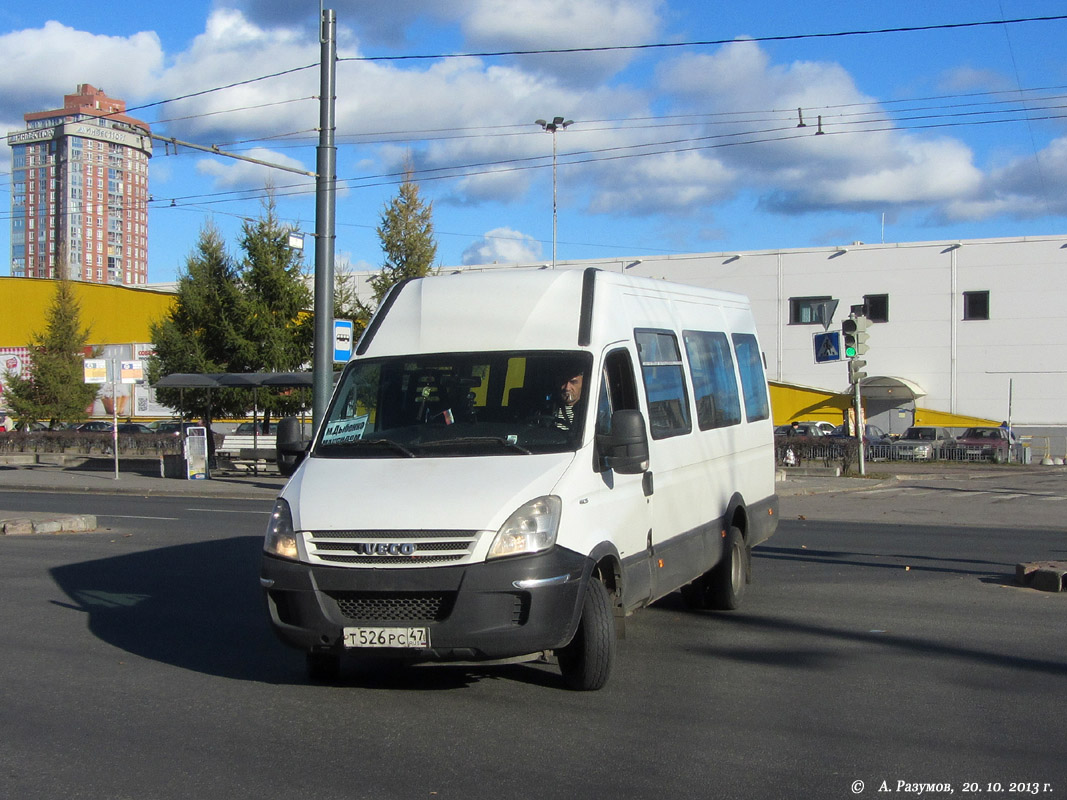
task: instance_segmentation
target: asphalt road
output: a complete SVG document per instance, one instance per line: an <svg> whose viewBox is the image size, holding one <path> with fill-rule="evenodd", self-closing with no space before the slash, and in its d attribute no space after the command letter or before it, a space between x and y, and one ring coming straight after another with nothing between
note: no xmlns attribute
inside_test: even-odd
<svg viewBox="0 0 1067 800"><path fill-rule="evenodd" d="M613 679L600 693L569 693L551 665L389 667L351 664L338 686L308 685L301 655L282 647L268 629L257 580L258 552L270 501L0 493L0 507L97 513L102 529L92 534L0 538L0 681L0 798L301 798L674 798L823 798L879 794L916 795L921 783L948 783L957 794L1009 795L1020 781L1044 795L1067 795L1067 744L1062 709L1067 663L1067 597L1011 586L1016 561L1067 558L1067 535L1058 520L1066 494L1054 480L1039 485L1010 476L976 486L974 480L906 483L845 493L783 498L780 532L754 555L755 576L741 612L689 612L675 595L629 618Z"/></svg>

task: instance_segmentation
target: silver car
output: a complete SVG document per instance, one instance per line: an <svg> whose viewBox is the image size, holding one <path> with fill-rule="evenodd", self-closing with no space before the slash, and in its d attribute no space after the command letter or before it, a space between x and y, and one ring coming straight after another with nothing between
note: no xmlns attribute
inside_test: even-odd
<svg viewBox="0 0 1067 800"><path fill-rule="evenodd" d="M954 445L955 439L947 429L933 426L913 426L908 428L893 445L893 457L900 460L934 460L942 457L943 452Z"/></svg>

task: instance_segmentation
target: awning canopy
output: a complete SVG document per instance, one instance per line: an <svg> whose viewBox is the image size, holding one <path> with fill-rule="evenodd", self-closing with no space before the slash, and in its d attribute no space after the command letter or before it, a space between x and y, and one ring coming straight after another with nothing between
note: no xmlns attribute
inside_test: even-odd
<svg viewBox="0 0 1067 800"><path fill-rule="evenodd" d="M255 373L174 373L163 377L152 385L157 388L255 388L263 386L285 387L312 386L312 372L285 372L281 373L265 372Z"/></svg>
<svg viewBox="0 0 1067 800"><path fill-rule="evenodd" d="M864 396L871 398L898 398L906 400L927 396L925 390L917 384L907 379L893 376L873 376L861 380L861 391Z"/></svg>

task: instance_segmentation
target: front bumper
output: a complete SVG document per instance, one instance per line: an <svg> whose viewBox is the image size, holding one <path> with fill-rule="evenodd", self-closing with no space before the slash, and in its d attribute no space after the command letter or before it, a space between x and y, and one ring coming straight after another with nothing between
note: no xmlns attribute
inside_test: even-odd
<svg viewBox="0 0 1067 800"><path fill-rule="evenodd" d="M546 553L456 567L401 569L348 568L305 564L263 555L261 574L273 629L286 644L305 650L343 650L343 628L361 626L425 626L429 632L429 648L416 650L370 649L368 653L381 656L398 656L415 660L473 660L506 658L562 647L572 639L578 623L586 583L592 571L593 561L565 548L556 547Z"/></svg>

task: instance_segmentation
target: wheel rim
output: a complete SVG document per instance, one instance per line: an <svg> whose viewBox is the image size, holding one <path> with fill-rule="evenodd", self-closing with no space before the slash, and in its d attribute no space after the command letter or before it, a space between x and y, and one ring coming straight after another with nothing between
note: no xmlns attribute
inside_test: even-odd
<svg viewBox="0 0 1067 800"><path fill-rule="evenodd" d="M731 566L731 585L736 594L744 582L744 559L741 543L735 542L732 549Z"/></svg>

